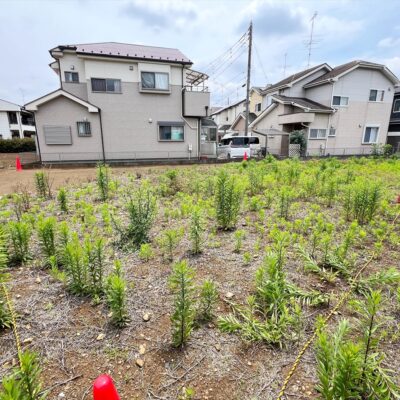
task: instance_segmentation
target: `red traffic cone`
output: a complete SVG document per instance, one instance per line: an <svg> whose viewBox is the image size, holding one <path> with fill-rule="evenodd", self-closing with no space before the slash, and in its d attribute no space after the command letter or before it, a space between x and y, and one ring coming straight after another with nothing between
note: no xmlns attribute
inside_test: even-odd
<svg viewBox="0 0 400 400"><path fill-rule="evenodd" d="M94 400L121 400L114 385L112 379L109 375L104 374L99 376L95 381L93 385L93 394Z"/></svg>
<svg viewBox="0 0 400 400"><path fill-rule="evenodd" d="M19 157L17 155L16 160L16 171L22 171L22 167L21 162Z"/></svg>
<svg viewBox="0 0 400 400"><path fill-rule="evenodd" d="M247 152L244 153L243 161L247 161L248 159Z"/></svg>

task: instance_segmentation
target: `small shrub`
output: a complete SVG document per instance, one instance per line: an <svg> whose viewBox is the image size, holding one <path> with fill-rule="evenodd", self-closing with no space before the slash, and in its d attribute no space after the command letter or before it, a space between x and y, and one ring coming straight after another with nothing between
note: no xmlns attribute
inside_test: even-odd
<svg viewBox="0 0 400 400"><path fill-rule="evenodd" d="M193 254L200 254L202 251L204 229L203 224L201 210L199 207L195 207L192 212L191 219L190 228L191 250Z"/></svg>
<svg viewBox="0 0 400 400"><path fill-rule="evenodd" d="M11 221L8 225L9 234L11 241L11 245L10 262L13 264L19 264L24 263L30 259L29 244L30 244L31 232L30 226L24 222L17 222Z"/></svg>
<svg viewBox="0 0 400 400"><path fill-rule="evenodd" d="M101 238L96 239L93 241L87 236L84 243L85 261L87 265L87 269L89 281L88 284L88 289L93 297L100 296L103 292L104 263L104 254L105 250L104 245L104 240Z"/></svg>
<svg viewBox="0 0 400 400"><path fill-rule="evenodd" d="M213 310L215 305L218 298L218 294L216 286L214 282L210 280L206 280L201 287L200 296L200 301L198 313L198 320L207 322L213 319Z"/></svg>
<svg viewBox="0 0 400 400"><path fill-rule="evenodd" d="M221 229L228 230L232 229L236 226L241 202L241 192L233 177L229 177L226 171L221 170L218 176L216 186L216 211L217 221Z"/></svg>
<svg viewBox="0 0 400 400"><path fill-rule="evenodd" d="M13 153L32 152L36 152L36 146L34 138L13 138L11 139L0 139L0 153Z"/></svg>
<svg viewBox="0 0 400 400"><path fill-rule="evenodd" d="M371 221L378 209L381 196L381 189L378 184L365 181L354 185L349 186L345 192L343 205L344 207L346 218L349 220L353 219L357 220L359 224L365 224Z"/></svg>
<svg viewBox="0 0 400 400"><path fill-rule="evenodd" d="M140 259L147 262L152 258L154 257L154 252L150 244L149 243L145 243L141 245L140 248L138 255Z"/></svg>
<svg viewBox="0 0 400 400"><path fill-rule="evenodd" d="M56 256L56 230L57 220L53 217L49 217L44 219L40 218L38 221L37 226L39 241L42 253L45 257L47 264L50 257Z"/></svg>
<svg viewBox="0 0 400 400"><path fill-rule="evenodd" d="M177 347L183 346L188 340L193 329L195 313L193 297L194 287L193 285L194 273L193 269L189 267L186 261L182 261L175 264L169 280L170 287L174 295L174 309L171 318L172 328L173 332L172 337L174 346Z"/></svg>
<svg viewBox="0 0 400 400"><path fill-rule="evenodd" d="M98 164L97 169L97 185L101 201L105 201L108 200L109 196L110 187L109 174L109 167L106 165L102 164Z"/></svg>
<svg viewBox="0 0 400 400"><path fill-rule="evenodd" d="M149 241L149 234L156 212L156 200L150 188L147 184L142 184L132 197L131 194L127 207L129 218L129 223L127 227L123 228L117 224L114 219L114 224L120 235L120 242L125 246L132 246L137 249L140 245Z"/></svg>
<svg viewBox="0 0 400 400"><path fill-rule="evenodd" d="M2 388L0 392L0 400L44 400L47 396L42 393L41 370L39 363L39 359L37 354L27 350L21 354L20 360L21 365L15 368L10 377L4 379L2 383Z"/></svg>
<svg viewBox="0 0 400 400"><path fill-rule="evenodd" d="M249 252L245 252L243 255L243 260L244 264L248 265L248 263L249 265L252 259L251 253Z"/></svg>
<svg viewBox="0 0 400 400"><path fill-rule="evenodd" d="M174 251L179 244L183 236L184 232L183 228L179 229L170 228L172 229L167 229L162 233L160 238L159 238L158 242L163 252L165 258L170 261L173 261L174 255Z"/></svg>
<svg viewBox="0 0 400 400"><path fill-rule="evenodd" d="M42 171L40 171L35 173L35 183L37 194L40 197L44 199L50 199L52 196L51 188L52 186L52 182L50 179L50 174Z"/></svg>
<svg viewBox="0 0 400 400"><path fill-rule="evenodd" d="M67 283L70 291L75 294L82 295L87 294L88 290L87 279L88 270L87 272L87 265L85 261L84 252L79 242L78 236L74 234L71 241L66 245L65 249L63 262L67 278Z"/></svg>
<svg viewBox="0 0 400 400"><path fill-rule="evenodd" d="M292 191L288 188L286 187L282 187L279 193L278 202L279 200L278 207L278 213L279 217L288 220L289 216L289 212L291 203L293 199L293 195Z"/></svg>
<svg viewBox="0 0 400 400"><path fill-rule="evenodd" d="M69 212L68 211L68 205L67 192L65 188L60 188L59 192L58 193L57 198L59 205L61 211L65 213Z"/></svg>
<svg viewBox="0 0 400 400"><path fill-rule="evenodd" d="M112 312L112 321L114 325L120 328L126 326L129 320L126 303L126 289L127 285L125 280L123 276L121 263L118 259L115 262L115 267L113 273L108 276L107 281L106 290L107 298L107 302Z"/></svg>
<svg viewBox="0 0 400 400"><path fill-rule="evenodd" d="M237 230L234 234L235 242L235 246L234 251L239 254L242 246L243 239L244 239L246 234L244 230Z"/></svg>

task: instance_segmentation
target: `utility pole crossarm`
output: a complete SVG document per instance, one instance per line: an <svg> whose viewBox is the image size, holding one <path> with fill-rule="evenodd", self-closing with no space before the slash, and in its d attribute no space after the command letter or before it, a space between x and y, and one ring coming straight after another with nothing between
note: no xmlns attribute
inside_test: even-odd
<svg viewBox="0 0 400 400"><path fill-rule="evenodd" d="M250 86L251 64L252 41L252 22L250 22L250 24L248 32L249 37L248 46L248 56L247 75L246 96L245 118L245 136L248 136L249 114L249 104Z"/></svg>

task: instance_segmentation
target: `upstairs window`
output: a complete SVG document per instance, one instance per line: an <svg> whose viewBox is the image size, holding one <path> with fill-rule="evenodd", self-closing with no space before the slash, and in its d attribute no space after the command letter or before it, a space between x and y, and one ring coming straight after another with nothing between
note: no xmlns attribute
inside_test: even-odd
<svg viewBox="0 0 400 400"><path fill-rule="evenodd" d="M78 121L77 124L78 136L81 137L86 137L91 136L91 129L90 122L84 121Z"/></svg>
<svg viewBox="0 0 400 400"><path fill-rule="evenodd" d="M366 126L365 128L364 135L362 143L365 144L373 144L377 143L378 135L379 131L379 127L375 126Z"/></svg>
<svg viewBox="0 0 400 400"><path fill-rule="evenodd" d="M117 79L107 79L93 78L91 79L92 91L95 92L118 93L121 93L121 80Z"/></svg>
<svg viewBox="0 0 400 400"><path fill-rule="evenodd" d="M65 82L72 83L79 83L79 76L78 72L72 72L66 71L64 72L65 78Z"/></svg>
<svg viewBox="0 0 400 400"><path fill-rule="evenodd" d="M393 111L393 113L400 113L400 99L396 99L394 102Z"/></svg>
<svg viewBox="0 0 400 400"><path fill-rule="evenodd" d="M372 89L374 90L370 90L369 101L376 102L382 102L384 99L384 90L376 90Z"/></svg>
<svg viewBox="0 0 400 400"><path fill-rule="evenodd" d="M15 112L8 112L8 116L9 124L17 124L18 122L17 117L17 113Z"/></svg>
<svg viewBox="0 0 400 400"><path fill-rule="evenodd" d="M327 130L328 129L310 129L309 139L324 139L326 138Z"/></svg>
<svg viewBox="0 0 400 400"><path fill-rule="evenodd" d="M145 90L161 90L165 91L169 90L169 74L167 73L149 72L141 72L141 88Z"/></svg>
<svg viewBox="0 0 400 400"><path fill-rule="evenodd" d="M339 96L333 96L332 105L335 106L348 106L349 97Z"/></svg>
<svg viewBox="0 0 400 400"><path fill-rule="evenodd" d="M159 122L159 141L184 141L184 124L180 122Z"/></svg>
<svg viewBox="0 0 400 400"><path fill-rule="evenodd" d="M336 129L332 127L329 129L329 131L328 136L332 137L336 136Z"/></svg>
<svg viewBox="0 0 400 400"><path fill-rule="evenodd" d="M261 103L257 103L255 106L255 112L257 112L261 111Z"/></svg>

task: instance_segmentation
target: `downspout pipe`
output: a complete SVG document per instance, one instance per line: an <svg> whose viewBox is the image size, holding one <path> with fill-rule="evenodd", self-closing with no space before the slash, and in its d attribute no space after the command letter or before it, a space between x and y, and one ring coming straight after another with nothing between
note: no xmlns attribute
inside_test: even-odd
<svg viewBox="0 0 400 400"><path fill-rule="evenodd" d="M103 163L107 162L106 161L105 151L104 142L103 132L102 117L101 110L102 109L98 108L99 112L100 131L101 138L102 152Z"/></svg>

